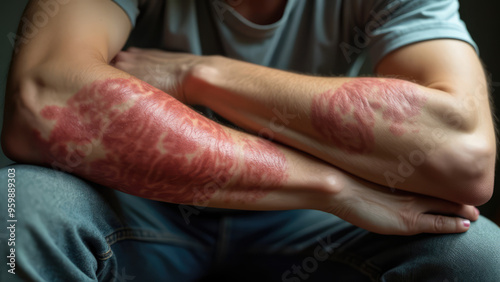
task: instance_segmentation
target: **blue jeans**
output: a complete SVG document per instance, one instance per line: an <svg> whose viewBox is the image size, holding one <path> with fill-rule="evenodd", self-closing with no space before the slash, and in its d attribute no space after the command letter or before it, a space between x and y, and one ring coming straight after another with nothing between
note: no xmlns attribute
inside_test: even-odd
<svg viewBox="0 0 500 282"><path fill-rule="evenodd" d="M313 210L212 212L202 209L184 210L184 215L178 205L143 199L90 183L68 174L40 167L27 165L14 165L0 170L1 195L0 204L1 223L6 225L8 169L15 168L16 193L15 226L15 275L7 273L10 248L7 244L11 229L1 228L1 281L108 281L332 281L500 281L500 228L482 216L465 234L401 236L390 236L374 234L354 226L330 214ZM187 217L186 211L200 211Z"/></svg>

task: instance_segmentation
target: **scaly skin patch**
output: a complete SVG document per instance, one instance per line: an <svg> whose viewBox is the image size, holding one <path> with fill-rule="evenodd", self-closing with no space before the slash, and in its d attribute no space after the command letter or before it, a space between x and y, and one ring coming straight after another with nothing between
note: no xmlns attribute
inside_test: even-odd
<svg viewBox="0 0 500 282"><path fill-rule="evenodd" d="M265 196L268 192L279 187L287 178L287 165L285 155L270 142L263 140L244 139L236 142L222 126L200 115L170 96L139 80L131 79L110 79L103 81L97 81L81 90L70 99L65 107L47 106L41 112L41 116L56 123L47 140L37 130L36 137L42 150L46 152L46 163L56 161L65 165L76 156L82 159L79 165L74 166L74 173L96 182L128 193L147 198L177 203L198 203L208 201L216 193L221 191L228 200L253 201Z"/></svg>
<svg viewBox="0 0 500 282"><path fill-rule="evenodd" d="M371 152L375 146L374 128L376 124L376 113L379 112L388 125L388 129L394 136L401 136L409 130L408 126L414 123L426 101L426 99L413 84L405 81L393 79L359 78L344 84L334 92L330 90L314 97L311 108L311 120L314 128L325 138L337 147L348 153L362 154ZM419 130L413 128L410 130Z"/></svg>

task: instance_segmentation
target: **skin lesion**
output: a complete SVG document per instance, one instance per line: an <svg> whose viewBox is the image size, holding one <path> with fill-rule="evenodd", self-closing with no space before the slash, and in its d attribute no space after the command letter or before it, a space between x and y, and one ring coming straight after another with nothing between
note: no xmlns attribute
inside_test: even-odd
<svg viewBox="0 0 500 282"><path fill-rule="evenodd" d="M426 102L426 98L415 85L409 82L393 79L359 78L345 83L335 91L329 90L314 97L311 108L311 119L314 129L335 146L348 153L359 154L370 153L374 148L376 143L375 136L375 127L385 126L376 123L379 115L387 125L387 129L390 133L398 138L409 131L414 132L419 131L415 126L415 122Z"/></svg>
<svg viewBox="0 0 500 282"><path fill-rule="evenodd" d="M209 200L217 193L222 193L227 200L248 201L256 200L266 195L268 190L278 188L286 179L287 164L284 154L270 142L253 138L235 138L220 125L198 114L172 97L141 81L134 78L117 78L95 82L83 88L66 102L66 106L47 106L41 110L41 116L53 122L54 126L48 138L43 138L39 131L35 130L35 136L48 164L55 161L64 164L68 164L68 159L80 158L80 162L72 168L72 172L94 182L142 197L177 203L192 203Z"/></svg>
<svg viewBox="0 0 500 282"><path fill-rule="evenodd" d="M229 193L225 193L224 198L227 202L237 202L254 201L263 197L276 188L281 186L284 181L288 178L288 165L285 155L275 146L269 141L262 139L254 138L250 139L246 138L241 141L243 145L240 149L243 157L241 160L241 176L232 187ZM244 183L252 183L252 185L245 187Z"/></svg>

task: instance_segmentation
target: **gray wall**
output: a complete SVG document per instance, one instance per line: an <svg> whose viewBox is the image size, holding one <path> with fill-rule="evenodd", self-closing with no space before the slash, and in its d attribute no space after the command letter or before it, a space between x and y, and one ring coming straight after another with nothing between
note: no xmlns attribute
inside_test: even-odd
<svg viewBox="0 0 500 282"><path fill-rule="evenodd" d="M0 116L3 117L5 90L7 74L9 66L11 55L13 48L8 36L12 33L16 33L18 24L25 6L28 2L28 0L3 0L0 4L0 102L1 100L0 108ZM13 162L7 158L0 149L0 168ZM2 125L0 122L0 129Z"/></svg>

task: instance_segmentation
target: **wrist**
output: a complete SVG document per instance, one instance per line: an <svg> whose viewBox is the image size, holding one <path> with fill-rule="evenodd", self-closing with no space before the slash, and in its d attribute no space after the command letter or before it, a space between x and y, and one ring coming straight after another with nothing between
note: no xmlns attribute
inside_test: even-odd
<svg viewBox="0 0 500 282"><path fill-rule="evenodd" d="M288 186L297 192L304 204L305 208L323 211L330 211L336 200L336 199L345 186L346 178L345 173L333 167L322 162L318 162L308 158L306 159L301 159L289 160L295 164L290 168L289 173Z"/></svg>
<svg viewBox="0 0 500 282"><path fill-rule="evenodd" d="M326 175L323 178L322 184L318 190L322 196L321 201L314 209L326 212L330 212L332 208L338 200L339 195L341 191L345 189L345 176L341 171L337 171Z"/></svg>
<svg viewBox="0 0 500 282"><path fill-rule="evenodd" d="M184 90L184 97L186 104L191 105L202 105L206 106L204 103L205 98L207 97L214 85L216 80L220 77L220 72L218 66L223 57L219 56L205 56L201 63L195 65L190 68L186 75L185 85Z"/></svg>

